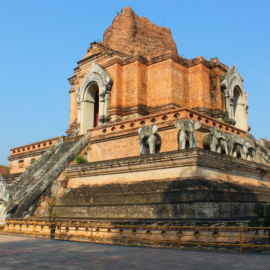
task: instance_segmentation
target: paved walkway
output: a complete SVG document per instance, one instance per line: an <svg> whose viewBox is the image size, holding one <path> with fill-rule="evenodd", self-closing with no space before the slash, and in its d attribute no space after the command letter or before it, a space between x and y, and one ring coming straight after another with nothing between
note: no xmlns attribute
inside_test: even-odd
<svg viewBox="0 0 270 270"><path fill-rule="evenodd" d="M42 239L33 239L31 238L0 235L0 270L11 269L107 269L115 269L119 270L130 269L146 269L153 270L164 269L168 270L181 269L181 270L188 269L205 269L203 270L212 269L218 270L227 269L231 270L234 269L244 270L251 269L269 269L270 261L270 254L243 254L243 255L232 253L204 251L191 251L167 249L146 248L108 245L61 241Z"/></svg>

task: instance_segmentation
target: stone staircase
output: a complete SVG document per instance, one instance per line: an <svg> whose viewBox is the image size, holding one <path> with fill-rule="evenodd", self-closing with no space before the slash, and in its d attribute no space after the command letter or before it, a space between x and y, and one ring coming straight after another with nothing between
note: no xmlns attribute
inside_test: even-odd
<svg viewBox="0 0 270 270"><path fill-rule="evenodd" d="M14 182L9 187L12 198L7 208L7 212L9 212L14 219L22 216L24 212L28 210L33 203L45 190L62 172L69 164L81 151L89 142L90 134L89 132L78 141L65 143L64 138L62 138L58 141L50 148L29 168Z"/></svg>

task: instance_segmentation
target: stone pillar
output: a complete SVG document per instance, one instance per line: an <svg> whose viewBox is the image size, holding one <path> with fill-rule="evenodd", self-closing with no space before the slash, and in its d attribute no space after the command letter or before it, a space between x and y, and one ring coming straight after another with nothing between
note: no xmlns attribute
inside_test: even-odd
<svg viewBox="0 0 270 270"><path fill-rule="evenodd" d="M229 114L230 109L230 105L229 98L230 97L228 91L228 89L225 89L224 92L225 101L226 111L226 115L229 120L230 116L230 112Z"/></svg>
<svg viewBox="0 0 270 270"><path fill-rule="evenodd" d="M99 109L99 126L102 125L103 125L104 121L104 114L105 100L105 96L104 92L100 94L99 95L99 104L100 102L99 106L100 104Z"/></svg>
<svg viewBox="0 0 270 270"><path fill-rule="evenodd" d="M106 123L108 123L110 119L109 113L110 101L110 94L108 91L105 96L105 119Z"/></svg>
<svg viewBox="0 0 270 270"><path fill-rule="evenodd" d="M234 110L234 99L232 96L230 99L230 117L228 118L232 119L235 119Z"/></svg>
<svg viewBox="0 0 270 270"><path fill-rule="evenodd" d="M81 101L78 101L77 104L78 110L77 123L80 123L81 121Z"/></svg>

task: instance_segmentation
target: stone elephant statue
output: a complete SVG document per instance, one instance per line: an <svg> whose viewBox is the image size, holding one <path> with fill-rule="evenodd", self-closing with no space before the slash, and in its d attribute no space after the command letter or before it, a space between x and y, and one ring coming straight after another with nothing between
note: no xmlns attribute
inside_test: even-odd
<svg viewBox="0 0 270 270"><path fill-rule="evenodd" d="M264 139L260 139L260 141L256 141L256 143L257 149L256 147L257 162L264 164L269 165L270 161L270 143L267 143Z"/></svg>
<svg viewBox="0 0 270 270"><path fill-rule="evenodd" d="M145 155L146 153L146 148L149 147L149 150L150 154L155 154L156 150L156 146L161 144L161 141L159 135L157 134L156 133L158 129L157 125L148 125L150 126L145 126L138 129L140 144L140 155Z"/></svg>
<svg viewBox="0 0 270 270"><path fill-rule="evenodd" d="M253 140L247 137L243 137L245 138L242 138L243 143L241 157L242 155L242 158L255 161L256 163L257 161L257 146L255 142L255 140Z"/></svg>
<svg viewBox="0 0 270 270"><path fill-rule="evenodd" d="M244 144L244 140L237 135L233 133L228 133L227 136L227 143L228 155L237 157L237 154L240 153L241 157L245 156L245 150L243 148Z"/></svg>
<svg viewBox="0 0 270 270"><path fill-rule="evenodd" d="M225 132L219 128L217 127L211 127L210 130L211 137L210 146L210 150L214 152L221 153L223 147L223 150L224 148L226 154L228 154L227 140L227 136Z"/></svg>
<svg viewBox="0 0 270 270"><path fill-rule="evenodd" d="M266 152L265 149L260 149L260 152L259 153L261 158L260 159L260 163L264 164L269 165L270 161L270 154L267 150Z"/></svg>
<svg viewBox="0 0 270 270"><path fill-rule="evenodd" d="M195 131L199 129L201 127L201 123L198 121L193 122L191 119L185 119L181 121L178 120L174 122L175 127L179 129L180 130L178 135L179 149L179 150L187 148L186 147L186 142L189 142L189 148L195 148L197 145L197 140Z"/></svg>
<svg viewBox="0 0 270 270"><path fill-rule="evenodd" d="M234 156L237 157L237 154L240 153L241 157L244 159L252 160L257 161L257 154L255 141L250 138L246 137L242 138L241 137L237 135L232 133L228 133L227 136L228 153L230 156Z"/></svg>

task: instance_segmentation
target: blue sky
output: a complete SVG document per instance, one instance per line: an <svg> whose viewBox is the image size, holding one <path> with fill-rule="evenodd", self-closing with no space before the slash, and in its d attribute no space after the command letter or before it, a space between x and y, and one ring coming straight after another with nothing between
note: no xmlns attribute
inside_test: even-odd
<svg viewBox="0 0 270 270"><path fill-rule="evenodd" d="M77 62L83 57L90 42L103 39L103 33L111 24L116 15L124 6L129 6L140 16L146 17L159 26L165 26L171 29L173 37L177 45L179 54L186 58L194 58L200 55L207 59L217 56L221 62L229 66L236 64L239 71L244 80L244 85L249 97L249 108L248 113L251 132L257 139L266 137L270 140L270 127L269 123L270 105L270 70L269 59L270 39L269 35L270 19L269 13L270 1L235 0L219 1L206 0L188 1L146 1L138 1L47 0L0 0L0 74L1 86L0 105L1 121L0 144L0 164L8 165L9 150L14 147L58 136L64 135L68 127L69 107L69 93L70 86L67 80L72 74Z"/></svg>

